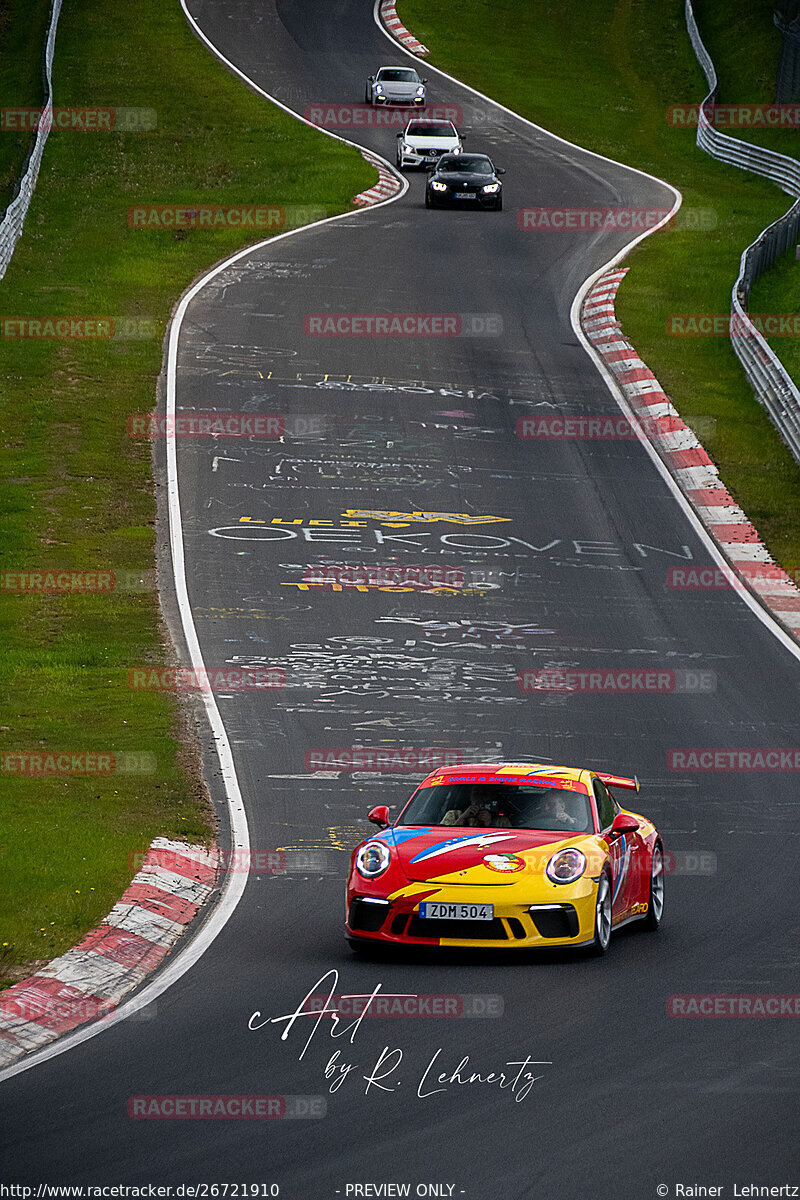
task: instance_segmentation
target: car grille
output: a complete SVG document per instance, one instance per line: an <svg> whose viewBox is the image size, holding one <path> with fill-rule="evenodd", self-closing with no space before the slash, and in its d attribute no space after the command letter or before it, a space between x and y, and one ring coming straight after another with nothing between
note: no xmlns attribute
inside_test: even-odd
<svg viewBox="0 0 800 1200"><path fill-rule="evenodd" d="M409 921L406 936L420 938L451 938L481 940L509 940L504 924L498 917L490 921L476 921L452 919L423 919L415 915Z"/></svg>
<svg viewBox="0 0 800 1200"><path fill-rule="evenodd" d="M424 148L417 151L421 154L431 157L437 157L443 152L438 148Z"/></svg>
<svg viewBox="0 0 800 1200"><path fill-rule="evenodd" d="M352 900L349 912L348 923L351 929L366 932L376 932L380 930L388 915L389 909L387 905L366 903L357 897Z"/></svg>
<svg viewBox="0 0 800 1200"><path fill-rule="evenodd" d="M529 913L540 936L544 938L560 938L575 937L579 931L579 924L576 909L571 905L565 904L558 908L544 909L533 908Z"/></svg>

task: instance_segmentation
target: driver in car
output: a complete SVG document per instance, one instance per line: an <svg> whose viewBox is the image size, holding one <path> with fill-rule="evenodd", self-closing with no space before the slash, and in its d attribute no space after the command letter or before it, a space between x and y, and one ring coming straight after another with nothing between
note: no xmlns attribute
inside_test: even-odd
<svg viewBox="0 0 800 1200"><path fill-rule="evenodd" d="M540 798L533 814L535 820L542 818L555 823L555 827L568 829L580 827L581 821L569 809L562 794L554 790L550 790Z"/></svg>
<svg viewBox="0 0 800 1200"><path fill-rule="evenodd" d="M447 812L442 820L442 825L477 826L510 827L511 822L506 816L491 812L486 806L483 799L484 790L478 785L472 785L469 790L469 804L464 810L452 809Z"/></svg>

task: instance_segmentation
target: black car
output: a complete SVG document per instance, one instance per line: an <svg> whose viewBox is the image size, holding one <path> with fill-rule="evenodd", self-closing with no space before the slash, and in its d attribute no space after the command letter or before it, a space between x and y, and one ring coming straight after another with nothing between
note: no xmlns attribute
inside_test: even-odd
<svg viewBox="0 0 800 1200"><path fill-rule="evenodd" d="M429 176L426 186L425 203L427 208L455 205L467 207L502 210L502 185L498 177L506 172L503 168L495 168L491 160L487 155L462 152L458 155L448 154L442 157Z"/></svg>

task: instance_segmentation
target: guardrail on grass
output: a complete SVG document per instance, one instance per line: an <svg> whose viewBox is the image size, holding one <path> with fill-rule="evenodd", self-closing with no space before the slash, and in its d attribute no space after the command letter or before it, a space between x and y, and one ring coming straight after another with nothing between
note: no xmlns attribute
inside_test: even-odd
<svg viewBox="0 0 800 1200"><path fill-rule="evenodd" d="M21 233L38 176L45 144L50 130L53 108L52 85L52 68L57 24L63 0L53 0L45 49L44 64L45 94L42 114L31 150L28 156L23 174L17 186L16 193L0 222L0 281L4 276Z"/></svg>
<svg viewBox="0 0 800 1200"><path fill-rule="evenodd" d="M752 285L800 235L800 199L785 214L766 228L742 254L739 274L732 289L731 316L732 344L758 399L765 407L778 431L796 459L800 464L800 392L777 356L750 320L746 311ZM718 101L719 86L715 67L703 43L695 18L691 0L686 0L686 23L696 56L705 74L710 90L700 106L696 144L712 157L769 179L791 196L800 197L800 162L792 158L724 134L714 128L705 110Z"/></svg>

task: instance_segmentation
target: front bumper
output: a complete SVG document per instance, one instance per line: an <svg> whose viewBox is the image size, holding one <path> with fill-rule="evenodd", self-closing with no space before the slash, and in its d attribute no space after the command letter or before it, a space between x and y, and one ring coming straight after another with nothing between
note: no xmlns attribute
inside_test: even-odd
<svg viewBox="0 0 800 1200"><path fill-rule="evenodd" d="M479 192L469 194L475 198L466 199L457 197L455 191L450 191L443 193L429 189L431 204L435 207L459 207L475 209L481 208L486 209L491 209L495 208L502 194L501 192L486 194Z"/></svg>
<svg viewBox="0 0 800 1200"><path fill-rule="evenodd" d="M422 106L426 103L424 95L420 97L416 96L398 96L386 95L385 93L377 94L373 94L373 103L387 105L398 105Z"/></svg>
<svg viewBox="0 0 800 1200"><path fill-rule="evenodd" d="M585 945L594 938L596 883L589 878L556 892L550 889L540 896L494 893L489 898L483 890L462 888L437 891L435 899L443 902L494 903L493 921L424 920L419 917L419 903L409 896L395 896L386 903L376 903L374 897L353 895L348 908L346 930L348 939L382 944L503 949L518 949ZM504 893L518 890L503 888Z"/></svg>
<svg viewBox="0 0 800 1200"><path fill-rule="evenodd" d="M421 150L400 151L401 166L424 166L437 164L444 154L455 153L455 150L447 149L436 152L436 155L426 154Z"/></svg>

